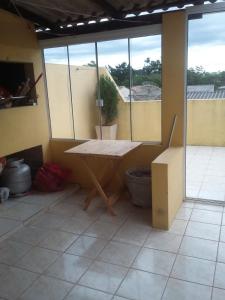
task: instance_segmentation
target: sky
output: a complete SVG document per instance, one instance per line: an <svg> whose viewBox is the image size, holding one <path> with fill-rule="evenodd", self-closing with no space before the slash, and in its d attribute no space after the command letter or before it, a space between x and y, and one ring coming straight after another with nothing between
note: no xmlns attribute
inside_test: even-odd
<svg viewBox="0 0 225 300"><path fill-rule="evenodd" d="M206 71L213 72L225 70L225 13L214 13L210 14L205 14L202 19L193 20L189 21L188 42L188 67L202 66ZM131 57L131 65L135 68L142 68L144 64L144 60L148 57L152 60L161 59L161 38L160 34L155 36L150 36L130 39ZM126 38L121 40L107 41L98 43L98 52L99 66L105 66L109 65L114 66L124 62L128 62L128 42ZM69 48L70 58L70 63L76 65L85 65L91 61L95 61L95 47L93 43L91 44L86 44L70 46ZM61 47L59 48L49 49L45 50L45 57L47 62L58 63L67 63L67 55L66 48Z"/></svg>

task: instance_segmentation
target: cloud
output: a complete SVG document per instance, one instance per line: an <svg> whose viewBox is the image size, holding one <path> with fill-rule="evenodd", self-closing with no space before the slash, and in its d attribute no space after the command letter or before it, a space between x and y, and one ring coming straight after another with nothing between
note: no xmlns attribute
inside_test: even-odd
<svg viewBox="0 0 225 300"><path fill-rule="evenodd" d="M161 35L152 36L142 37L130 39L131 53L133 63L138 67L143 67L144 61L147 57L155 57L155 52L159 53L158 58L160 58L161 54ZM100 42L97 43L98 48L99 62L102 65L106 65L110 63L112 65L116 65L123 62L128 62L128 39L119 39L115 40ZM90 43L86 44L75 45L69 46L70 60L72 64L86 64L91 61L95 61L95 43ZM67 52L66 47L59 47L55 48L45 49L45 58L46 62L51 63L66 63L67 59Z"/></svg>
<svg viewBox="0 0 225 300"><path fill-rule="evenodd" d="M192 20L189 21L189 42L188 40L189 47L199 45L203 46L208 45L224 45L225 41L225 12L222 12L218 13L204 14L202 19Z"/></svg>
<svg viewBox="0 0 225 300"><path fill-rule="evenodd" d="M206 70L210 71L225 70L224 52L225 46L225 12L205 14L204 13L203 18L189 21L188 44L188 54L189 67L193 67L201 64ZM134 38L130 40L132 64L134 68L139 68L143 66L144 60L148 57L153 60L161 58L161 35ZM119 39L117 40L107 41L98 43L99 65L107 65L109 64L113 66L123 62L128 62L128 39ZM86 64L93 60L95 61L95 43L90 43L88 44L84 44L69 46L70 60L71 64L80 65ZM67 63L67 52L66 47L58 47L58 48L45 49L45 56L46 62L55 63Z"/></svg>

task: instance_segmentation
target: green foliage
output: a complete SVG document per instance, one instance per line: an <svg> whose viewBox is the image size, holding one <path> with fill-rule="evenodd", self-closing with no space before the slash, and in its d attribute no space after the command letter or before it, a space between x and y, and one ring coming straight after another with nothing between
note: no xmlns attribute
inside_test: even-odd
<svg viewBox="0 0 225 300"><path fill-rule="evenodd" d="M109 125L117 116L118 114L118 110L117 106L118 102L118 92L116 87L112 80L107 76L101 75L99 83L100 87L100 96L103 101L104 104L102 108L102 112L104 119L104 121L105 125Z"/></svg>
<svg viewBox="0 0 225 300"><path fill-rule="evenodd" d="M131 68L132 78L132 86L138 85L142 85L146 83L154 85L160 87L162 86L161 79L162 63L158 60L154 61L149 58L145 58L144 65L142 69L137 69ZM225 71L217 72L208 72L204 70L202 66L196 66L198 67L188 69L187 74L187 85L202 85L213 84L216 89L221 86L225 86ZM114 67L109 66L110 73L118 86L125 86L129 89L129 65L124 62Z"/></svg>
<svg viewBox="0 0 225 300"><path fill-rule="evenodd" d="M225 84L225 71L219 72L206 72L201 66L197 66L199 67L191 68L187 71L187 79L188 85L197 85L212 84L215 86L215 90L216 89L221 86L224 86Z"/></svg>
<svg viewBox="0 0 225 300"><path fill-rule="evenodd" d="M160 60L152 61L151 62L150 58L147 58L144 62L144 67L141 69L137 69L131 68L132 78L132 85L141 85L145 82L161 87L161 68L162 68ZM118 86L124 86L128 88L129 88L129 81L130 75L129 71L130 67L127 63L124 62L114 67L108 66L110 73Z"/></svg>

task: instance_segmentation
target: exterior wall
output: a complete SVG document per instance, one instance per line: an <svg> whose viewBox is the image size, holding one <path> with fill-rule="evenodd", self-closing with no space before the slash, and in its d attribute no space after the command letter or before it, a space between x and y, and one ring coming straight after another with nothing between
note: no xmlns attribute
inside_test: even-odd
<svg viewBox="0 0 225 300"><path fill-rule="evenodd" d="M41 79L36 86L37 93L39 96L37 106L11 108L9 109L0 110L0 156L4 156L32 147L42 144L45 159L49 158L49 130L43 79ZM38 46L35 34L31 25L20 18L19 18L4 11L0 10L0 61L32 62L34 66L35 79L42 71L42 65L41 52Z"/></svg>
<svg viewBox="0 0 225 300"><path fill-rule="evenodd" d="M187 103L187 145L193 145L220 146L225 146L225 99L219 100L189 100ZM79 67L71 66L71 77L73 92L73 109L75 125L75 137L79 140L92 139L96 138L95 127L98 123L98 111L95 105L97 80L95 69L90 67ZM66 65L46 64L46 68L48 83L48 90L50 102L51 118L54 125L52 129L54 138L73 138L72 112L70 108L70 97L69 90L68 69ZM161 141L161 111L162 101L152 100L150 101L138 101L132 102L131 108L133 140L146 141ZM120 95L118 106L118 117L115 121L118 125L117 139L130 139L130 103L123 100ZM55 85L55 83L60 76L60 85ZM101 70L101 73L106 73L106 70ZM84 80L88 77L88 83Z"/></svg>
<svg viewBox="0 0 225 300"><path fill-rule="evenodd" d="M219 100L189 100L187 103L187 144L192 145L221 146L225 146L225 99ZM95 69L90 67L79 67L71 66L71 76L73 92L73 109L75 124L75 137L79 140L92 139L96 138L95 127L98 123L98 111L95 105L97 80ZM72 112L70 108L70 101L68 73L68 69L66 65L47 64L46 68L48 83L48 90L50 102L51 118L54 125L52 129L54 138L73 138ZM161 141L161 111L162 101L152 100L150 101L138 101L132 102L131 107L132 124L133 140L148 141ZM118 125L117 139L130 139L130 103L123 100L120 95L118 106L118 117L115 121ZM54 84L60 76L61 80L59 85ZM105 69L100 73L107 73ZM88 83L84 80L88 77Z"/></svg>
<svg viewBox="0 0 225 300"><path fill-rule="evenodd" d="M223 100L188 100L187 115L188 118L187 123L187 143L190 145L220 146L225 146L225 99Z"/></svg>
<svg viewBox="0 0 225 300"><path fill-rule="evenodd" d="M46 69L46 73L48 92L49 104L51 123L52 138L62 138L60 137L69 138L74 138L73 129L72 111L70 105L71 103L69 85L69 78L68 69L67 65L57 65L47 64L45 68Z"/></svg>
<svg viewBox="0 0 225 300"><path fill-rule="evenodd" d="M99 124L99 112L96 106L96 90L97 80L95 68L89 67L71 66L70 72L71 76L72 94L75 134L75 138L78 140L92 139L96 138L95 126ZM48 64L46 66L47 81L50 110L52 125L52 136L55 138L73 138L73 130L70 92L69 91L69 78L67 65L59 64ZM131 103L133 140L145 141L161 141L161 101L137 101ZM130 139L130 102L124 102L119 93L118 112L118 117L115 121L118 125L117 139ZM100 73L111 77L105 68L101 68ZM56 85L58 78L60 78L60 84Z"/></svg>

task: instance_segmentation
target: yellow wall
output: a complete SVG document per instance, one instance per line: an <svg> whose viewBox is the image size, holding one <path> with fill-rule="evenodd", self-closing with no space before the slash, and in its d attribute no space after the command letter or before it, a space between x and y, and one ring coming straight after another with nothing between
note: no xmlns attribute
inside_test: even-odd
<svg viewBox="0 0 225 300"><path fill-rule="evenodd" d="M152 182L152 197L157 201L153 201L152 209L153 211L153 226L157 228L164 229L169 229L176 214L181 204L183 197L183 170L184 152L182 147L171 147L165 151L152 162L152 171L153 175Z"/></svg>
<svg viewBox="0 0 225 300"><path fill-rule="evenodd" d="M189 145L195 145L218 146L225 146L225 99L223 100L192 100L188 101L187 114L187 141Z"/></svg>
<svg viewBox="0 0 225 300"><path fill-rule="evenodd" d="M51 129L52 137L57 138L63 137L66 138L74 138L73 129L73 124L70 93L69 81L68 66L66 65L58 65L46 64L46 73L48 92L49 105L50 113L51 125Z"/></svg>
<svg viewBox="0 0 225 300"><path fill-rule="evenodd" d="M192 145L225 146L225 99L223 100L189 100L187 103L187 144ZM99 113L95 105L96 93L96 85L97 81L95 68L87 67L79 67L71 66L73 109L75 124L75 135L78 140L92 139L96 138L95 125L98 124ZM46 66L48 85L48 91L49 95L53 137L56 138L73 138L73 130L71 104L69 90L68 69L66 65L48 64ZM161 141L161 111L162 101L152 100L150 101L134 101L131 105L131 113L133 140L146 141ZM117 139L130 139L130 103L123 100L120 94L118 106L118 117L115 121L118 125ZM60 76L60 85L54 84ZM101 72L110 75L105 68ZM172 125L172 114L170 120ZM171 125L167 129L171 130ZM177 125L179 127L179 119Z"/></svg>
<svg viewBox="0 0 225 300"><path fill-rule="evenodd" d="M76 66L71 66L70 71L71 76L72 96L74 120L75 132L75 138L78 140L92 139L96 138L95 125L99 125L99 112L96 106L96 88L97 82L96 69L92 67ZM54 64L46 63L46 69L50 112L52 123L52 134L53 138L73 138L73 129L71 103L69 88L69 77L67 65L59 64ZM131 106L132 122L133 140L148 141L161 141L161 101L140 101L132 102ZM119 93L118 112L118 116L115 121L118 125L117 139L131 139L130 120L130 103L123 100ZM111 77L106 68L101 68L101 73ZM59 77L60 79L60 84L56 84Z"/></svg>
<svg viewBox="0 0 225 300"><path fill-rule="evenodd" d="M0 110L0 157L38 145L42 144L45 160L49 157L48 144L49 146L49 134L47 113L44 88L43 77L39 82L36 87L37 94L39 95L37 106L29 107L23 107ZM34 63L34 67L35 79L43 71L42 68L41 52L38 47L36 37L31 26L23 20L15 16L1 10L0 11L0 60L5 61L28 62Z"/></svg>

